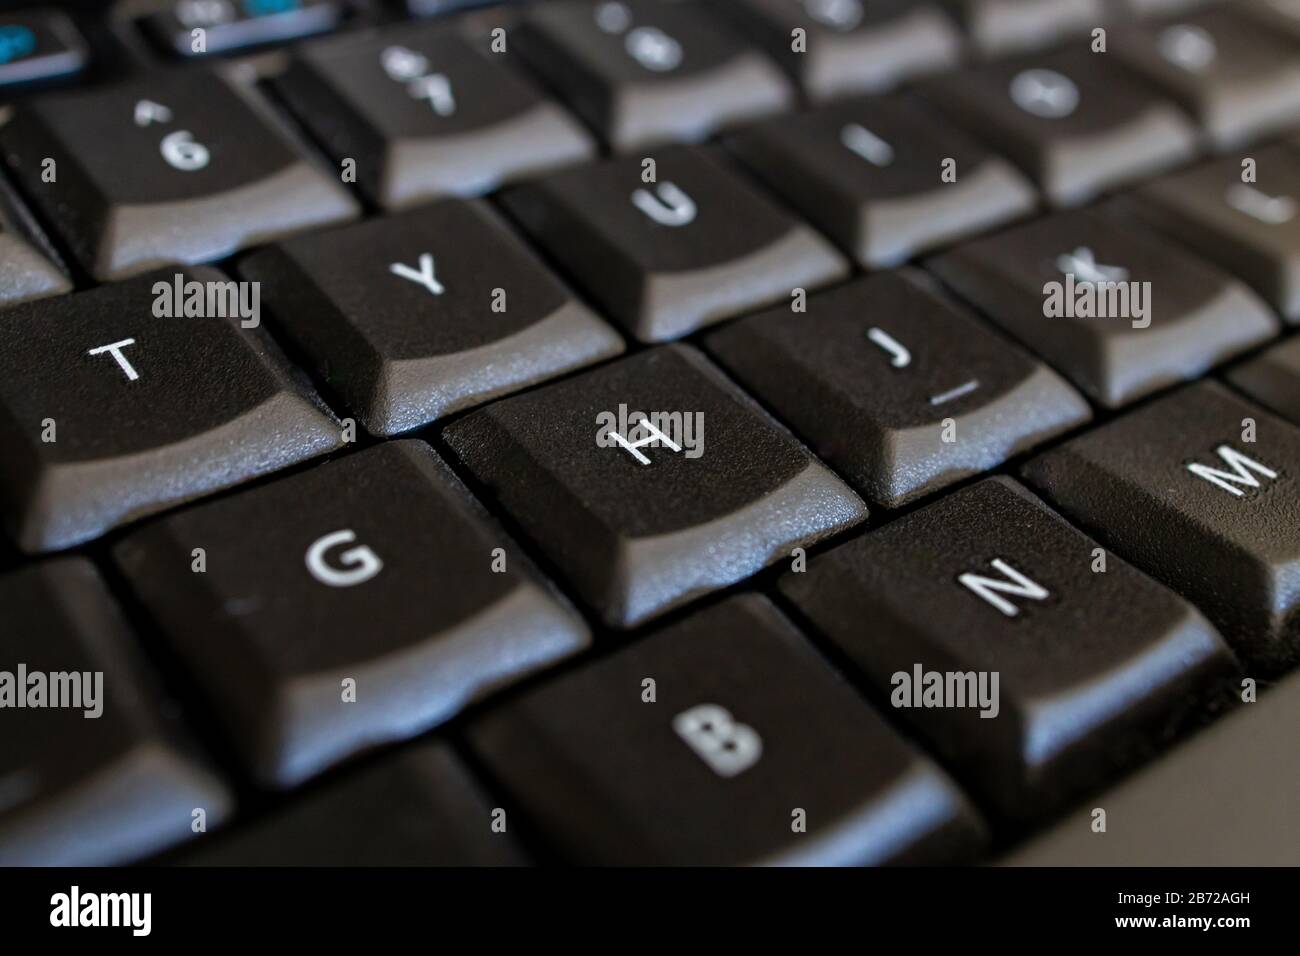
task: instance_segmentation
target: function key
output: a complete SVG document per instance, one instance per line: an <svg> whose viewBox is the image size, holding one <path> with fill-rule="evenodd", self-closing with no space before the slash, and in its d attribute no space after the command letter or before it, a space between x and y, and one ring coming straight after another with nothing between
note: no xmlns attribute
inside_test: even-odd
<svg viewBox="0 0 1300 956"><path fill-rule="evenodd" d="M89 54L85 40L72 20L65 13L49 8L30 8L0 14L0 86L41 81L80 73L87 67Z"/></svg>
<svg viewBox="0 0 1300 956"><path fill-rule="evenodd" d="M164 7L142 18L141 24L161 46L173 53L187 57L227 52L270 43L292 40L331 30L341 23L346 14L345 4L339 0L168 0Z"/></svg>

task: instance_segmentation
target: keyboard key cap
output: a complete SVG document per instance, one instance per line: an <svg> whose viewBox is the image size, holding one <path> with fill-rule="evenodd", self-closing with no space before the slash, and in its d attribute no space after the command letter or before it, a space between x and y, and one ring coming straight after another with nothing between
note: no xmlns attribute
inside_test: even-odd
<svg viewBox="0 0 1300 956"><path fill-rule="evenodd" d="M1068 37L1085 34L1103 22L1105 13L1101 0L946 0L946 5L980 52L986 56L1004 56L1011 53L1041 49L1055 45Z"/></svg>
<svg viewBox="0 0 1300 956"><path fill-rule="evenodd" d="M52 251L30 216L15 197L6 183L0 182L0 308L69 291L73 288L68 276L52 261Z"/></svg>
<svg viewBox="0 0 1300 956"><path fill-rule="evenodd" d="M13 120L0 131L0 147L30 197L56 227L86 270L99 280L114 280L171 263L195 263L225 257L242 247L304 228L353 217L358 208L340 184L306 161L257 109L250 94L205 69L156 75L104 89L50 95L18 107ZM54 182L44 181L50 168L56 173Z"/></svg>
<svg viewBox="0 0 1300 956"><path fill-rule="evenodd" d="M1014 168L957 131L933 119L933 111L920 104L896 99L860 98L808 113L782 117L749 128L727 139L728 148L772 188L867 268L896 265L920 252L993 227L1033 211L1037 203L1035 190ZM952 159L955 181L944 181L945 162Z"/></svg>
<svg viewBox="0 0 1300 956"><path fill-rule="evenodd" d="M282 355L261 328L241 328L240 317L156 316L153 310L169 297L177 282L218 284L190 288L221 293L228 280L214 268L199 267L175 273L159 273L81 293L23 305L6 312L0 324L0 509L18 544L29 553L66 548L98 536L114 526L332 450L342 444L341 432L313 395L291 379Z"/></svg>
<svg viewBox="0 0 1300 956"><path fill-rule="evenodd" d="M954 493L812 560L806 572L784 574L779 587L860 670L874 690L956 767L970 777L972 789L1005 818L1039 819L1160 743L1161 731L1236 668L1233 656L1211 625L1191 606L1115 556L1105 555L1105 572L1096 571L1097 545L1008 478L993 478ZM949 683L952 674L963 675L961 684Z"/></svg>
<svg viewBox="0 0 1300 956"><path fill-rule="evenodd" d="M1294 337L1273 347L1262 354L1228 371L1226 377L1231 383L1255 401L1288 418L1295 424L1300 424L1300 337Z"/></svg>
<svg viewBox="0 0 1300 956"><path fill-rule="evenodd" d="M442 462L420 441L385 443L284 480L159 520L124 539L113 555L179 656L206 689L254 778L266 787L289 787L364 749L417 734L449 718L476 698L585 647L589 640L585 625L536 578L523 554L495 527ZM196 549L202 549L205 570L195 574Z"/></svg>
<svg viewBox="0 0 1300 956"><path fill-rule="evenodd" d="M1295 745L1294 730L1300 723L1300 673L1289 675L1257 701L1223 718L1157 762L1072 812L1061 823L1001 860L999 865L1047 867L1071 866L1152 867L1229 867L1300 866L1300 842L1295 839L1294 795L1300 787L1300 750ZM1093 806L1107 809L1107 835L1101 840L1091 827Z"/></svg>
<svg viewBox="0 0 1300 956"><path fill-rule="evenodd" d="M331 30L341 23L345 15L344 4L338 0L222 0L197 4L191 0L171 0L160 9L141 19L141 24L165 50L186 57L228 52L265 44L292 40ZM203 30L202 45L196 44L195 30Z"/></svg>
<svg viewBox="0 0 1300 956"><path fill-rule="evenodd" d="M562 0L532 7L525 21L511 33L511 42L613 148L622 151L671 139L701 140L721 127L792 106L794 92L778 68L697 4L650 0Z"/></svg>
<svg viewBox="0 0 1300 956"><path fill-rule="evenodd" d="M719 11L727 14L794 78L808 98L816 102L852 93L877 92L896 86L904 80L954 67L960 55L961 39L953 23L935 3L904 0L729 0ZM793 49L794 30L803 30L804 45L799 53Z"/></svg>
<svg viewBox="0 0 1300 956"><path fill-rule="evenodd" d="M909 746L824 663L788 621L765 598L745 594L690 617L610 656L524 695L471 725L469 741L497 778L518 798L524 811L574 862L599 865L873 864L895 862L961 861L980 840L980 828L962 796L936 767Z"/></svg>
<svg viewBox="0 0 1300 956"><path fill-rule="evenodd" d="M1054 215L941 254L927 263L944 281L1067 376L1076 386L1105 407L1116 408L1173 383L1201 376L1213 366L1275 335L1279 325L1268 308L1240 283L1164 240L1095 211L1075 211Z"/></svg>
<svg viewBox="0 0 1300 956"><path fill-rule="evenodd" d="M1022 473L1060 509L1106 545L1198 604L1242 654L1266 668L1295 656L1300 644L1300 539L1296 534L1300 513L1300 430L1239 398L1217 383L1203 382L1171 394L1030 461Z"/></svg>
<svg viewBox="0 0 1300 956"><path fill-rule="evenodd" d="M60 11L46 8L33 8L0 14L0 86L46 80L81 73L89 63L86 41L69 17Z"/></svg>
<svg viewBox="0 0 1300 956"><path fill-rule="evenodd" d="M1279 36L1243 17L1238 9L1220 7L1178 20L1144 24L1116 32L1112 42L1115 55L1162 91L1196 119L1214 145L1222 148L1300 123L1300 54L1291 38Z"/></svg>
<svg viewBox="0 0 1300 956"><path fill-rule="evenodd" d="M1134 79L1107 66L1102 56L1081 49L998 63L945 76L925 84L922 90L957 122L966 124L1028 172L1052 203L1063 206L1083 203L1105 190L1186 161L1194 155L1197 131L1175 107L1150 93Z"/></svg>
<svg viewBox="0 0 1300 956"><path fill-rule="evenodd" d="M505 226L490 208L476 201L446 200L404 213L296 238L242 261L239 274L262 285L262 295L285 330L372 434L390 435L424 425L443 416L623 351L622 339L578 301Z"/></svg>
<svg viewBox="0 0 1300 956"><path fill-rule="evenodd" d="M1207 164L1154 181L1129 196L1133 211L1250 284L1292 322L1300 322L1300 152L1285 147L1275 146ZM1254 181L1243 182L1244 160L1253 160Z"/></svg>
<svg viewBox="0 0 1300 956"><path fill-rule="evenodd" d="M613 627L630 627L715 589L728 586L803 547L862 521L867 509L856 496L692 347L670 346L644 352L579 376L492 404L447 426L442 435L459 457L567 576L579 594Z"/></svg>
<svg viewBox="0 0 1300 956"><path fill-rule="evenodd" d="M452 749L444 743L418 743L363 769L355 770L317 792L294 798L286 807L242 829L223 834L185 854L178 862L202 866L508 866L527 862L508 825L506 833L493 831L492 804Z"/></svg>
<svg viewBox="0 0 1300 956"><path fill-rule="evenodd" d="M933 283L909 271L862 279L808 299L806 314L793 315L783 306L739 321L708 337L707 346L739 381L809 442L811 448L868 499L891 509L996 465L1014 455L1091 418L1084 400L1052 371L982 325L932 288Z"/></svg>
<svg viewBox="0 0 1300 956"><path fill-rule="evenodd" d="M698 147L673 146L653 153L655 181L645 181L643 159L630 157L568 170L506 192L505 207L608 313L643 343L669 340L726 317L791 297L792 289L811 287L845 276L848 265L825 240L787 214Z"/></svg>
<svg viewBox="0 0 1300 956"><path fill-rule="evenodd" d="M336 160L355 159L358 182L375 202L387 208L401 208L440 195L478 195L503 183L590 158L595 144L578 123L506 65L507 56L486 52L442 22L428 24L408 24L340 36L301 46L289 71L276 82L286 101Z"/></svg>
<svg viewBox="0 0 1300 956"><path fill-rule="evenodd" d="M199 810L206 826L213 829L227 816L232 801L224 785L192 755L184 734L164 716L175 708L154 696L151 679L142 668L132 635L91 563L77 557L32 565L0 577L0 698L5 744L0 750L0 866L98 866L129 862L192 837Z"/></svg>

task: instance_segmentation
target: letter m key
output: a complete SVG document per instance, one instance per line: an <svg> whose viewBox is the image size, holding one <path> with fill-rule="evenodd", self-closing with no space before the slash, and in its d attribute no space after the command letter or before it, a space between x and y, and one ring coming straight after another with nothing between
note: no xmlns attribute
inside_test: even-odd
<svg viewBox="0 0 1300 956"><path fill-rule="evenodd" d="M1185 467L1196 476L1212 483L1238 498L1244 493L1241 486L1258 489L1262 486L1252 472L1260 474L1269 479L1276 479L1279 473L1226 445L1219 445L1215 450L1219 458L1232 470L1228 471L1199 463L1189 463Z"/></svg>

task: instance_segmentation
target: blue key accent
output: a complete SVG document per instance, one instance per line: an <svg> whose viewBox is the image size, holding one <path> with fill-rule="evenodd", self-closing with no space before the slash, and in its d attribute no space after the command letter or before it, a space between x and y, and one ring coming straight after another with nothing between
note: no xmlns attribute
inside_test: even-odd
<svg viewBox="0 0 1300 956"><path fill-rule="evenodd" d="M0 64L7 64L31 55L36 49L36 37L31 29L22 25L9 24L0 26Z"/></svg>
<svg viewBox="0 0 1300 956"><path fill-rule="evenodd" d="M301 0L244 0L243 6L246 14L251 17L257 17L289 12L300 9L302 5Z"/></svg>

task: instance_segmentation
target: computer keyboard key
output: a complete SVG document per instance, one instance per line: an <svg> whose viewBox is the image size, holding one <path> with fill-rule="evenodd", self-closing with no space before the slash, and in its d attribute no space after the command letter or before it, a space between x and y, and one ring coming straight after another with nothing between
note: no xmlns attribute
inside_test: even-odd
<svg viewBox="0 0 1300 956"><path fill-rule="evenodd" d="M507 65L512 55L491 53L441 21L427 24L405 24L343 35L299 46L290 69L275 83L288 104L338 162L355 159L358 183L377 204L390 209L406 207L439 195L480 195L514 179L537 175L556 167L585 160L594 154L594 143L579 123Z"/></svg>
<svg viewBox="0 0 1300 956"><path fill-rule="evenodd" d="M956 66L961 52L961 36L937 3L909 0L728 0L717 9L725 14L786 69L810 100L817 102L848 94L883 91L915 77ZM803 30L803 44L798 51L794 50L795 30Z"/></svg>
<svg viewBox="0 0 1300 956"><path fill-rule="evenodd" d="M587 646L587 626L531 571L526 558L486 515L428 446L415 440L385 443L250 491L165 517L127 536L114 550L114 558L176 653L206 690L253 777L263 786L286 789L367 748L415 735L453 716L471 701Z"/></svg>
<svg viewBox="0 0 1300 956"><path fill-rule="evenodd" d="M828 242L748 185L704 148L672 145L643 158L628 157L567 170L505 192L503 204L545 250L617 321L642 342L664 341L685 335L704 325L790 297L795 288L810 288L845 276L848 265ZM646 178L647 160L653 160L653 182Z"/></svg>
<svg viewBox="0 0 1300 956"><path fill-rule="evenodd" d="M1300 425L1300 337L1294 337L1271 347L1261 354L1229 370L1225 376L1231 384L1262 405Z"/></svg>
<svg viewBox="0 0 1300 956"><path fill-rule="evenodd" d="M0 323L0 510L18 545L30 553L66 548L97 537L117 525L335 449L342 444L342 431L311 392L292 378L283 357L262 328L245 328L236 308L240 297L223 274L207 266L154 274L76 294L23 304L5 312ZM211 297L226 311L201 317L174 311L176 288Z"/></svg>
<svg viewBox="0 0 1300 956"><path fill-rule="evenodd" d="M226 257L246 245L268 241L297 230L353 217L359 208L337 180L305 159L255 102L254 94L206 69L187 69L159 74L100 89L53 94L21 104L0 132L0 148L27 194L88 271L100 281L115 280L171 263L196 263Z"/></svg>
<svg viewBox="0 0 1300 956"><path fill-rule="evenodd" d="M128 862L193 837L196 820L214 830L230 812L232 800L224 785L194 754L185 732L174 722L175 705L156 696L152 675L142 667L132 634L93 565L80 557L29 565L0 577L0 695L5 746L0 747L0 866L100 866Z"/></svg>
<svg viewBox="0 0 1300 956"><path fill-rule="evenodd" d="M899 720L911 725L1002 818L1039 819L1161 744L1161 729L1172 726L1199 700L1210 698L1237 664L1227 645L1196 609L1069 525L1016 482L999 476L956 492L812 560L805 572L783 574L779 588L858 669L882 700L889 699Z"/></svg>
<svg viewBox="0 0 1300 956"><path fill-rule="evenodd" d="M646 351L579 376L491 404L445 427L443 438L488 491L561 570L581 596L609 625L628 628L710 591L733 584L811 544L864 520L867 510L859 498L692 347L668 346Z"/></svg>
<svg viewBox="0 0 1300 956"><path fill-rule="evenodd" d="M611 655L513 700L470 725L470 744L536 827L575 863L600 865L825 865L960 862L980 843L983 832L967 803L945 775L895 733L818 655L766 598L744 594L687 618Z"/></svg>
<svg viewBox="0 0 1300 956"><path fill-rule="evenodd" d="M1103 213L1091 210L1060 213L959 247L929 260L926 265L961 295L1065 375L1095 401L1108 408L1118 408L1163 387L1204 374L1211 367L1275 335L1279 324L1265 304L1241 283L1162 238Z"/></svg>
<svg viewBox="0 0 1300 956"><path fill-rule="evenodd" d="M1294 795L1300 787L1300 749L1295 746L1295 728L1300 725L1300 673L1293 673L1268 690L1255 702L1236 709L1150 765L1071 811L1064 819L999 861L1000 866L1065 867L1300 867L1300 842L1297 838ZM1104 837L1093 829L1095 806L1106 809L1107 830Z"/></svg>
<svg viewBox="0 0 1300 956"><path fill-rule="evenodd" d="M195 2L191 0L171 0L140 20L141 25L165 50L186 57L228 52L261 45L298 39L331 30L342 23L346 14L345 4L340 0L218 0L214 2ZM194 33L202 30L201 41Z"/></svg>
<svg viewBox="0 0 1300 956"><path fill-rule="evenodd" d="M1193 116L1215 146L1225 147L1300 124L1300 57L1294 41L1244 18L1238 9L1218 7L1180 19L1136 25L1114 33L1111 41L1114 54Z"/></svg>
<svg viewBox="0 0 1300 956"><path fill-rule="evenodd" d="M428 424L438 418L623 351L623 340L575 298L487 206L476 200L447 199L403 213L295 238L241 261L240 276L261 283L262 295L278 325L314 363L320 375L374 435L390 435Z"/></svg>
<svg viewBox="0 0 1300 956"><path fill-rule="evenodd" d="M1195 154L1197 131L1179 110L1121 71L1110 67L1105 54L1095 54L1083 49L1070 50L1007 61L945 75L922 85L922 91L959 123L965 124L1029 173L1053 205L1078 205L1107 190L1186 161Z"/></svg>
<svg viewBox="0 0 1300 956"><path fill-rule="evenodd" d="M1300 449L1300 430L1212 382L1201 382L1164 397L1042 455L1024 466L1023 475L1055 505L1101 542L1199 605L1242 655L1265 669L1295 658L1300 647Z"/></svg>
<svg viewBox="0 0 1300 956"><path fill-rule="evenodd" d="M71 291L72 284L68 276L53 260L53 251L28 212L23 208L6 183L0 181L0 308L35 299Z"/></svg>
<svg viewBox="0 0 1300 956"><path fill-rule="evenodd" d="M1030 183L1013 167L949 125L938 121L926 104L890 98L858 98L806 113L783 117L752 126L726 139L729 150L804 216L869 269L897 265L917 253L993 227L1031 212L1037 206L1037 195Z"/></svg>
<svg viewBox="0 0 1300 956"><path fill-rule="evenodd" d="M528 863L517 843L508 817L505 832L494 828L493 804L448 744L420 742L367 766L353 770L313 793L292 797L287 805L250 824L225 831L210 841L182 850L173 861L192 866L386 866L510 866Z"/></svg>
<svg viewBox="0 0 1300 956"><path fill-rule="evenodd" d="M1292 323L1300 323L1300 149L1272 146L1226 158L1158 179L1125 197L1126 204L1140 216L1249 283Z"/></svg>
<svg viewBox="0 0 1300 956"><path fill-rule="evenodd" d="M672 139L701 140L720 128L792 106L794 91L779 68L701 5L660 0L563 0L533 6L518 27L510 31L510 41L558 93L616 150L624 151Z"/></svg>
<svg viewBox="0 0 1300 956"><path fill-rule="evenodd" d="M861 279L808 299L806 314L793 315L783 306L734 323L707 338L707 347L739 381L810 444L811 449L871 501L891 509L997 465L1012 456L1090 419L1088 404L1054 372L990 330L936 290L933 282L908 270Z"/></svg>
<svg viewBox="0 0 1300 956"><path fill-rule="evenodd" d="M35 82L69 76L82 72L88 66L89 58L86 41L71 19L61 11L48 8L30 8L0 14L0 86Z"/></svg>
<svg viewBox="0 0 1300 956"><path fill-rule="evenodd" d="M1070 37L1087 34L1106 20L1103 0L945 0L946 7L955 17L978 51L987 57L999 56L1051 47Z"/></svg>

